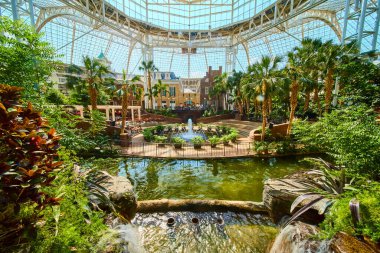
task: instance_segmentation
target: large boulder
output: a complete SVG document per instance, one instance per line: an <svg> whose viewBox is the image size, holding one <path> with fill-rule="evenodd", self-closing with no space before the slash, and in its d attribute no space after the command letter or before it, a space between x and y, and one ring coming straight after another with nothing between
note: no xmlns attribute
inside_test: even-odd
<svg viewBox="0 0 380 253"><path fill-rule="evenodd" d="M288 252L297 253L312 252L327 253L331 252L329 248L329 241L325 240L321 241L313 238L318 232L317 227L309 224L297 221L292 223L281 230L280 234L276 238L271 248L270 253L281 253Z"/></svg>
<svg viewBox="0 0 380 253"><path fill-rule="evenodd" d="M308 172L300 172L284 178L282 179L269 179L264 183L263 200L265 206L269 211L270 216L274 222L280 221L283 216L288 216L292 215L290 212L290 208L295 199L299 196L309 191L310 191L304 183L308 180L311 180L311 173L309 176ZM319 215L317 210L319 205L325 205L328 200L324 199L316 205L316 208L311 209L300 217L305 221L313 223L318 223L323 220L323 215ZM304 206L318 196L314 196L314 197L306 199L300 203L300 207Z"/></svg>
<svg viewBox="0 0 380 253"><path fill-rule="evenodd" d="M137 207L137 199L135 194L133 190L133 187L130 181L126 177L116 176L112 176L107 174L107 179L102 183L103 187L107 190L107 193L117 212L125 218L129 220L133 219L136 213Z"/></svg>

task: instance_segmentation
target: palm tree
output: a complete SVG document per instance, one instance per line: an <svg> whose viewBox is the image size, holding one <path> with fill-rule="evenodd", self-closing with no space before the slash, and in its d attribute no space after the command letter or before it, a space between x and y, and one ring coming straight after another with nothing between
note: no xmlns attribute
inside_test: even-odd
<svg viewBox="0 0 380 253"><path fill-rule="evenodd" d="M88 85L88 90L90 98L92 110L96 110L97 108L97 97L99 86L102 82L102 75L108 73L109 73L109 71L108 67L103 65L99 60L95 58L91 58L88 56L84 56L83 58L83 62L85 67L86 77L86 81Z"/></svg>
<svg viewBox="0 0 380 253"><path fill-rule="evenodd" d="M160 97L161 106L162 108L162 100L163 102L162 97L164 92L166 97L166 92L168 92L168 85L161 82L163 81L159 80L158 79L158 83L153 86L153 88L155 96L158 96L159 93Z"/></svg>
<svg viewBox="0 0 380 253"><path fill-rule="evenodd" d="M121 134L123 134L125 130L126 122L126 118L128 106L128 100L130 84L133 83L133 84L139 81L140 81L140 76L134 76L131 81L127 80L127 75L124 69L123 71L122 76L123 82L122 80L122 85L121 89L118 90L118 94L122 96L122 119Z"/></svg>
<svg viewBox="0 0 380 253"><path fill-rule="evenodd" d="M253 79L251 84L253 88L256 87L260 89L261 98L262 102L262 129L261 140L264 141L265 137L265 132L266 124L268 113L268 103L271 99L272 93L275 89L276 84L281 80L282 76L280 71L278 71L278 65L282 58L277 56L272 59L268 56L263 56L260 62L254 64L248 67L251 73L252 73Z"/></svg>
<svg viewBox="0 0 380 253"><path fill-rule="evenodd" d="M150 109L153 109L153 98L151 82L151 73L155 71L158 71L158 68L154 65L153 61L149 61L147 62L143 61L141 64L141 67L140 65L139 70L143 71L147 74L148 86L148 97L149 99Z"/></svg>
<svg viewBox="0 0 380 253"><path fill-rule="evenodd" d="M225 72L220 75L216 76L214 80L214 84L213 91L215 95L219 98L220 95L222 95L223 99L223 109L226 110L227 98L227 93L228 89L227 85L228 79L228 74Z"/></svg>
<svg viewBox="0 0 380 253"><path fill-rule="evenodd" d="M232 96L232 100L236 106L234 107L238 109L240 116L241 114L242 116L244 107L243 106L242 86L241 80L243 76L243 73L241 72L236 72L234 69L232 76L229 77L227 83L228 90L229 90Z"/></svg>
<svg viewBox="0 0 380 253"><path fill-rule="evenodd" d="M292 124L298 102L298 100L299 84L302 73L302 66L298 48L293 49L296 52L289 52L288 55L288 62L286 66L286 71L291 81L291 86L290 91L291 89L290 104L291 110L290 112L288 129L287 132L290 136Z"/></svg>
<svg viewBox="0 0 380 253"><path fill-rule="evenodd" d="M328 113L332 100L332 91L334 83L334 75L336 68L337 68L341 51L340 47L337 45L335 45L331 40L324 43L323 48L323 62L322 67L324 77L325 99L325 112Z"/></svg>

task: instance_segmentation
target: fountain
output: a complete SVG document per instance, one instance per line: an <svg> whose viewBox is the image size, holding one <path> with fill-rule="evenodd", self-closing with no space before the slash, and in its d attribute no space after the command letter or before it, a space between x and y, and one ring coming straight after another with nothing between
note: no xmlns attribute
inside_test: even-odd
<svg viewBox="0 0 380 253"><path fill-rule="evenodd" d="M188 128L187 132L173 135L173 137L179 137L183 139L187 142L190 142L194 137L199 136L204 139L207 137L202 133L195 133L193 130L193 123L191 118L189 118L188 121Z"/></svg>

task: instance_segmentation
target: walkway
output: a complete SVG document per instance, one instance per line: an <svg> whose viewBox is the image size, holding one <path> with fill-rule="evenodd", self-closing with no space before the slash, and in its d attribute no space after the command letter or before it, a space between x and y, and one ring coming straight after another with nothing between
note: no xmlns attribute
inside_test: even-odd
<svg viewBox="0 0 380 253"><path fill-rule="evenodd" d="M250 142L242 142L232 143L228 145L218 144L216 148L212 148L210 144L205 144L199 149L194 149L193 144L184 144L181 149L176 149L173 144L160 144L154 143L136 142L132 142L129 147L122 148L121 153L126 156L146 157L169 158L189 158L193 159L202 158L213 158L236 157L241 157L252 156L256 154L252 149L254 143Z"/></svg>
<svg viewBox="0 0 380 253"><path fill-rule="evenodd" d="M229 127L233 127L237 129L239 132L240 137L243 138L247 139L249 136L250 131L251 131L261 126L261 122L243 121L232 119L228 119L230 120L225 120L213 123L210 124L215 125L225 125Z"/></svg>

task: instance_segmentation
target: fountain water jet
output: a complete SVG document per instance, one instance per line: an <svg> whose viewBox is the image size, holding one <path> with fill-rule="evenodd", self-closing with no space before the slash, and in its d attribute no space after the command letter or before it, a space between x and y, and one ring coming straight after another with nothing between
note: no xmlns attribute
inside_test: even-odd
<svg viewBox="0 0 380 253"><path fill-rule="evenodd" d="M205 135L201 133L194 133L193 128L193 123L191 118L189 118L188 121L188 128L187 132L173 135L173 137L179 137L183 139L187 142L190 142L194 137L199 136L205 139Z"/></svg>

